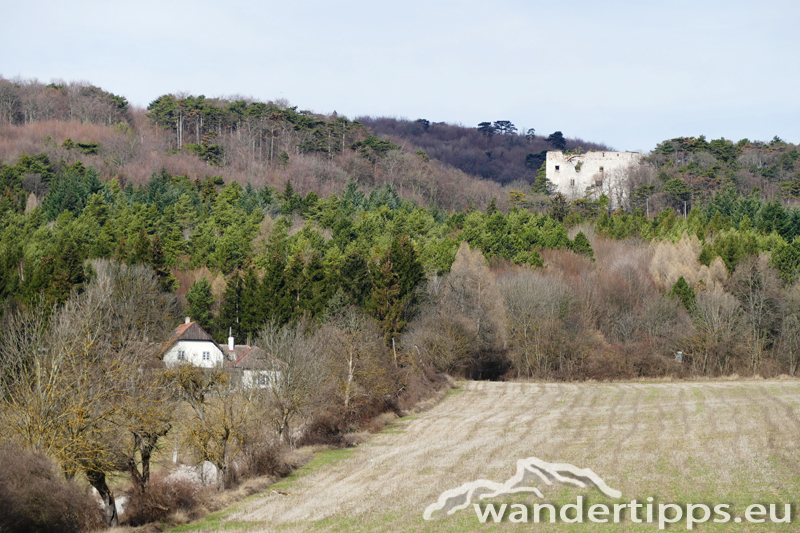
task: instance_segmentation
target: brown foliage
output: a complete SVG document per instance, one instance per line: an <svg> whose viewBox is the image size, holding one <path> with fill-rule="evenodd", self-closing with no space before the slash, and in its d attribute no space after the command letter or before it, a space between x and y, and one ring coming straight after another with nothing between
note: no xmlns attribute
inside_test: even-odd
<svg viewBox="0 0 800 533"><path fill-rule="evenodd" d="M64 472L70 476L83 473L100 494L105 504L109 525L117 520L113 494L106 482L107 473L127 469L132 452L126 447L132 432L160 417L152 417L164 395L158 391L158 380L142 370L152 353L147 346L150 334L159 339L164 335L174 310L172 297L160 293L157 279L147 267L118 265L105 261L96 261L96 277L82 294L74 294L60 309L50 310L40 306L29 311L8 315L0 348L10 371L3 376L6 394L0 403L0 419L7 430L3 437L30 449L40 450L57 461Z"/></svg>
<svg viewBox="0 0 800 533"><path fill-rule="evenodd" d="M662 241L653 245L652 261L649 268L654 281L663 289L669 290L682 275L690 286L695 287L701 280L708 286L718 283L722 283L728 278L728 272L722 260L718 257L707 267L698 261L702 245L696 236L684 234L678 242Z"/></svg>
<svg viewBox="0 0 800 533"><path fill-rule="evenodd" d="M303 428L302 435L297 439L296 444L303 446L316 444L339 445L343 442L343 435L349 430L354 429L349 419L349 413L339 402L326 405L320 404L309 418Z"/></svg>
<svg viewBox="0 0 800 533"><path fill-rule="evenodd" d="M458 250L449 274L432 280L428 283L428 306L412 323L403 339L404 351L421 358L424 363L444 372L455 372L479 378L497 377L505 372L505 358L502 354L507 344L505 313L502 296L495 278L480 250L471 250L467 243L462 243Z"/></svg>
<svg viewBox="0 0 800 533"><path fill-rule="evenodd" d="M732 372L746 353L742 342L744 338L743 333L744 323L741 305L735 297L718 287L697 294L693 328L687 329L681 346L689 358L689 362L695 372L702 375L725 374Z"/></svg>
<svg viewBox="0 0 800 533"><path fill-rule="evenodd" d="M748 257L739 264L727 285L729 290L741 303L744 314L744 322L747 341L749 345L749 371L753 373L758 372L763 359L765 350L772 348L779 333L785 303L780 281L775 271L768 266L768 256L764 255L758 257Z"/></svg>
<svg viewBox="0 0 800 533"><path fill-rule="evenodd" d="M549 276L526 269L520 269L517 273L503 278L500 285L505 298L508 329L511 343L509 355L518 377L534 377L547 378L563 368L564 359L569 357L567 350L568 333L565 318L570 297L569 289L563 281L554 276Z"/></svg>
<svg viewBox="0 0 800 533"><path fill-rule="evenodd" d="M0 531L23 533L45 531L57 533L88 531L100 529L104 526L102 513L95 499L91 496L86 488L79 487L74 481L67 481L59 474L53 461L41 454L26 452L14 447L2 447L0 451Z"/></svg>
<svg viewBox="0 0 800 533"><path fill-rule="evenodd" d="M195 481L187 477L176 476L164 477L155 475L147 492L134 491L129 495L124 514L124 521L131 526L140 526L148 523L168 521L169 517L174 514L179 513L191 520L199 518L205 514L205 505L211 496Z"/></svg>
<svg viewBox="0 0 800 533"><path fill-rule="evenodd" d="M260 438L255 438L248 441L244 447L245 467L245 471L241 473L250 476L261 476L286 477L292 470L292 466L284 460L284 452L285 448L281 446L270 437L261 432Z"/></svg>
<svg viewBox="0 0 800 533"><path fill-rule="evenodd" d="M421 147L431 158L435 158L457 169L504 184L516 181L533 182L537 169L528 168L525 164L527 155L553 149L551 143L546 140L546 136L527 137L523 131L519 134L495 135L488 137L473 127L434 122L425 127L418 122L386 117L359 117L358 119L377 135L388 135L396 144L406 144L413 143L412 153ZM586 149L609 150L605 146L576 139L569 138L566 145L567 150L582 147Z"/></svg>
<svg viewBox="0 0 800 533"><path fill-rule="evenodd" d="M648 273L652 255L646 244L636 241L614 241L595 236L592 242L597 259L595 263L569 251L550 250L543 253L547 267L542 271L519 270L503 276L501 283L505 298L510 341L509 352L517 375L564 379L596 378L603 379L671 374L681 371L669 361L678 333L691 328L688 315L679 305L661 293Z"/></svg>
<svg viewBox="0 0 800 533"><path fill-rule="evenodd" d="M323 155L298 153L290 146L287 150L291 155L289 164L283 166L252 152L249 139L235 135L223 135L216 140L224 148L224 166L213 166L193 154L171 151L173 138L164 130L151 124L144 109L130 108L127 114L127 122L110 126L103 122L93 122L64 118L43 118L18 124L0 123L0 160L11 163L24 154L46 153L55 165L72 163L79 160L99 171L102 178L116 177L121 183L145 184L154 172L166 169L171 175L184 175L192 179L220 175L226 182L233 181L258 187L268 185L280 190L290 180L296 192L302 195L314 190L320 197L342 192L353 177L361 186L374 187L387 183L396 188L400 196L448 210L464 209L471 203L482 209L495 197L503 208L507 197L498 184L472 177L459 170L434 160L422 161L410 148L391 152L378 164L373 164L358 155L355 151L347 149L331 159ZM61 146L68 137L75 142L93 142L101 144L97 155L87 155Z"/></svg>

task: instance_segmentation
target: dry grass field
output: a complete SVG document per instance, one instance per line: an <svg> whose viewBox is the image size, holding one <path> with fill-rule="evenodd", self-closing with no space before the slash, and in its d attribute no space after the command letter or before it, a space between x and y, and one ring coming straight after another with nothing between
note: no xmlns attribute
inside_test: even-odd
<svg viewBox="0 0 800 533"><path fill-rule="evenodd" d="M708 523L694 526L696 531L797 531L797 505L800 493L800 382L793 380L747 380L733 381L593 383L583 384L464 382L436 407L419 415L400 420L356 449L326 452L289 479L199 523L181 527L178 531L483 531L559 530L596 531L658 531L658 524L634 524L629 519L619 524L550 524L480 523L472 507L425 522L421 514L442 492L481 478L503 482L514 474L517 460L533 456L549 462L561 462L591 469L611 487L622 492L621 500L611 500L594 488L581 489L564 485L540 486L546 500L559 506L573 501L581 494L592 504L629 502L654 497L656 503L729 504L732 515L742 517L748 504L793 503L791 524ZM535 495L521 494L494 503L543 503ZM687 530L683 520L667 530Z"/></svg>

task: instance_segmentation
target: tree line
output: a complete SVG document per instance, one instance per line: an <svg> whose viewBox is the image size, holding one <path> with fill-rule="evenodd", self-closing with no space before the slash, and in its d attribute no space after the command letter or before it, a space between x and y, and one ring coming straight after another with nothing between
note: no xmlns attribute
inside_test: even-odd
<svg viewBox="0 0 800 533"><path fill-rule="evenodd" d="M611 150L601 144L566 138L560 130L546 136L536 135L535 128L525 128L522 132L509 120L488 121L482 122L475 128L420 119L414 121L383 117L359 117L358 121L376 135L386 135L392 138L409 142L429 156L470 174L505 185L517 182L534 183L539 170L543 165L548 150L572 150L580 147L587 150Z"/></svg>
<svg viewBox="0 0 800 533"><path fill-rule="evenodd" d="M63 121L69 120L95 122L109 125L128 121L128 103L125 97L117 95L85 82L54 82L47 84L42 83L37 80L7 79L0 77L0 121L12 124L26 124L38 121L58 120Z"/></svg>

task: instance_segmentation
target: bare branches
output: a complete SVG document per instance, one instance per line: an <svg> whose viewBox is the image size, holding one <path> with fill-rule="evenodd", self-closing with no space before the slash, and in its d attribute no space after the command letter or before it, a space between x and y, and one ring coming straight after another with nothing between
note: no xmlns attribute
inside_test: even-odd
<svg viewBox="0 0 800 533"><path fill-rule="evenodd" d="M531 377L549 377L564 349L565 333L563 318L570 296L568 288L559 280L546 277L540 273L525 270L502 280L500 286L505 298L509 338L512 347L510 354L518 376Z"/></svg>
<svg viewBox="0 0 800 533"><path fill-rule="evenodd" d="M259 335L256 343L269 353L260 370L266 376L268 403L271 421L281 441L288 437L291 442L290 423L295 416L303 413L309 404L313 395L324 380L321 353L321 347L313 336L307 321L301 319L295 327L290 325L279 327L274 321L266 324Z"/></svg>
<svg viewBox="0 0 800 533"><path fill-rule="evenodd" d="M0 415L9 439L53 457L69 478L82 471L104 499L109 523L115 523L114 496L105 482L106 473L127 469L131 452L124 447L131 431L140 431L141 426L163 416L151 414L166 397L158 392L157 381L142 369L151 355L148 345L149 335L160 330L173 306L172 297L161 295L152 272L145 268L114 265L99 261L96 265L98 275L82 294L73 296L61 307L50 311L39 306L8 318L9 335L4 335L1 346L5 370Z"/></svg>

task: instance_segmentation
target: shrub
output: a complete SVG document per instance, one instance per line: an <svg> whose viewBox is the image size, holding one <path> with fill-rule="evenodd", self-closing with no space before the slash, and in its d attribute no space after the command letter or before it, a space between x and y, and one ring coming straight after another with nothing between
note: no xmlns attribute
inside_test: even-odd
<svg viewBox="0 0 800 533"><path fill-rule="evenodd" d="M303 433L296 443L301 446L317 444L339 445L342 441L342 436L349 428L347 411L341 404L331 402L326 408L321 408L315 412L313 417L305 427Z"/></svg>
<svg viewBox="0 0 800 533"><path fill-rule="evenodd" d="M98 503L89 493L87 488L79 487L75 482L66 480L58 472L53 461L41 454L22 451L16 448L7 447L0 449L0 531L20 533L45 531L58 533L90 531L104 527L101 509Z"/></svg>
<svg viewBox="0 0 800 533"><path fill-rule="evenodd" d="M266 475L278 477L284 477L291 473L292 469L290 464L283 460L283 448L274 441L262 441L251 443L245 447L245 456L246 460L247 474L254 476L262 476Z"/></svg>
<svg viewBox="0 0 800 533"><path fill-rule="evenodd" d="M155 476L151 478L147 492L132 491L122 519L129 525L138 526L154 522L164 522L177 513L191 520L198 518L204 514L203 508L206 501L206 491L196 480L187 476L172 475L167 477Z"/></svg>

